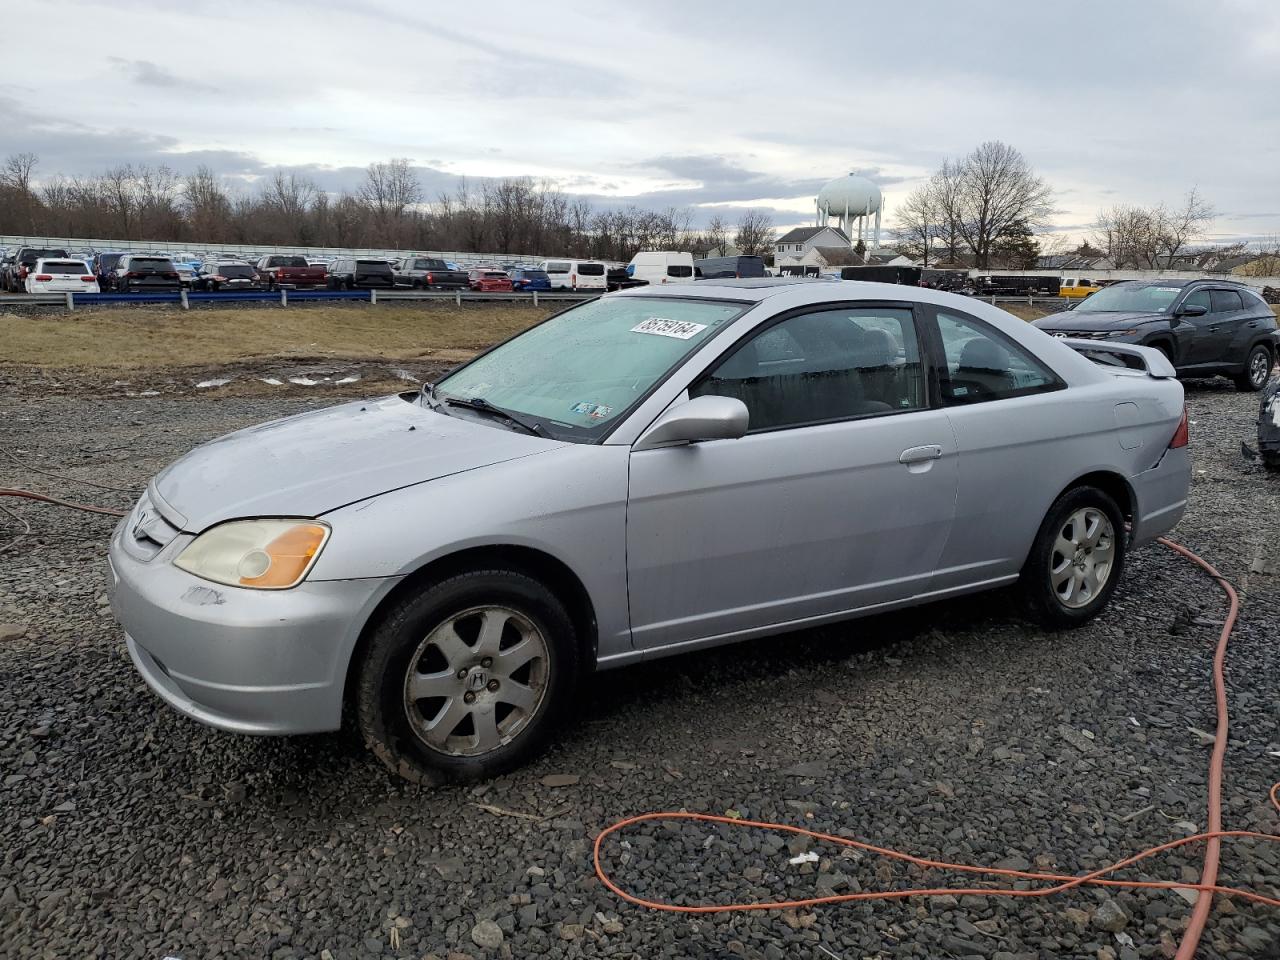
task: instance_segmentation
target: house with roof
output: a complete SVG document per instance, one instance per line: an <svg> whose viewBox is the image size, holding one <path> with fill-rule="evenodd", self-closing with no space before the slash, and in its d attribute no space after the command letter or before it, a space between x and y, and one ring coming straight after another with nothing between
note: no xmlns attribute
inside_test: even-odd
<svg viewBox="0 0 1280 960"><path fill-rule="evenodd" d="M774 244L775 264L784 259L802 261L808 253L815 249L824 247L829 248L842 247L849 250L853 247L850 239L841 228L828 226L796 227L779 238Z"/></svg>

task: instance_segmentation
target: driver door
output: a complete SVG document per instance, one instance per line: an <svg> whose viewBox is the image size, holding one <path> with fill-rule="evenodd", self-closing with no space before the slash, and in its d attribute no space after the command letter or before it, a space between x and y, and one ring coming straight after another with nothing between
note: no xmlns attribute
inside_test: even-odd
<svg viewBox="0 0 1280 960"><path fill-rule="evenodd" d="M750 414L747 436L631 453L627 535L630 615L634 645L641 649L745 637L926 593L950 530L957 492L956 442L944 411L930 407L915 315L909 305L813 307L766 323L690 385L690 395L714 394L741 398Z"/></svg>

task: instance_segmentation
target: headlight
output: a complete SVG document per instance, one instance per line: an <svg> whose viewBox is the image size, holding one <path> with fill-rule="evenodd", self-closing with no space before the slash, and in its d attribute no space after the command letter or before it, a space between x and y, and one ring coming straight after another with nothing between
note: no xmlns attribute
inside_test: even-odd
<svg viewBox="0 0 1280 960"><path fill-rule="evenodd" d="M264 519L228 522L209 529L190 543L174 561L175 565L199 577L223 584L260 589L286 589L301 582L314 564L330 533L328 525L315 520Z"/></svg>
<svg viewBox="0 0 1280 960"><path fill-rule="evenodd" d="M1105 335L1109 338L1115 338L1123 336L1135 335L1141 332L1137 329L1129 329L1125 330L1118 330L1108 331Z"/></svg>

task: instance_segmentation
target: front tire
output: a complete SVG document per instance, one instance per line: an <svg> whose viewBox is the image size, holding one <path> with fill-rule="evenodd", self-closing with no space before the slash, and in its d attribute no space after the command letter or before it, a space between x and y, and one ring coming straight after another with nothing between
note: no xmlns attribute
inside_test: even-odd
<svg viewBox="0 0 1280 960"><path fill-rule="evenodd" d="M1019 587L1030 614L1046 626L1057 629L1078 627L1094 618L1108 603L1122 575L1126 552L1126 538L1123 516L1115 500L1097 487L1081 486L1068 491L1058 498L1048 512L1035 539L1021 574Z"/></svg>
<svg viewBox="0 0 1280 960"><path fill-rule="evenodd" d="M1270 376L1273 363L1272 355L1266 346L1262 344L1256 344L1250 351L1247 357L1243 371L1233 379L1238 390L1246 392L1257 392L1263 388Z"/></svg>
<svg viewBox="0 0 1280 960"><path fill-rule="evenodd" d="M433 784L490 778L524 764L541 751L566 712L581 671L573 622L559 599L535 579L515 570L490 569L465 573L428 586L394 606L373 631L359 668L355 699L358 722L366 744L388 768L414 783Z"/></svg>

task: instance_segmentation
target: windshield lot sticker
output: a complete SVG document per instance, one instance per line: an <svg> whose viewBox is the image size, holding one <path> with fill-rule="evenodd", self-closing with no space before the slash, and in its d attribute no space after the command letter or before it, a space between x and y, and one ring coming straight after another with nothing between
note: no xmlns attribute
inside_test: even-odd
<svg viewBox="0 0 1280 960"><path fill-rule="evenodd" d="M591 402L580 402L575 404L570 408L572 413L586 416L590 418L599 420L604 419L610 415L613 408L607 405L598 404Z"/></svg>
<svg viewBox="0 0 1280 960"><path fill-rule="evenodd" d="M707 325L656 317L651 317L631 328L631 332L650 334L685 340L690 339L705 329Z"/></svg>

